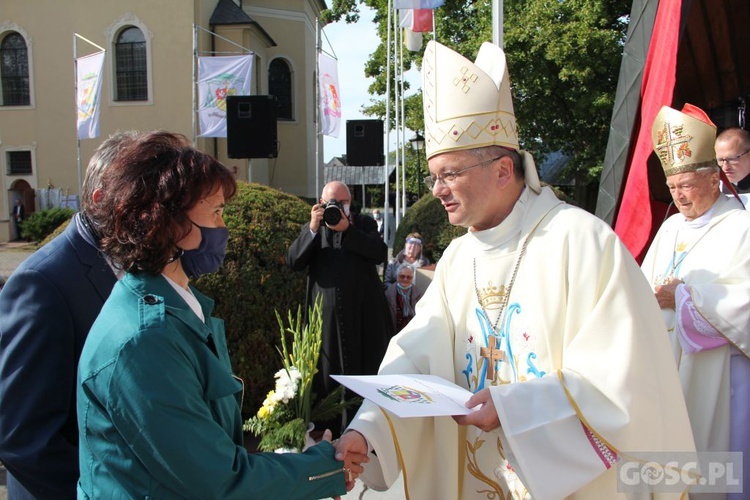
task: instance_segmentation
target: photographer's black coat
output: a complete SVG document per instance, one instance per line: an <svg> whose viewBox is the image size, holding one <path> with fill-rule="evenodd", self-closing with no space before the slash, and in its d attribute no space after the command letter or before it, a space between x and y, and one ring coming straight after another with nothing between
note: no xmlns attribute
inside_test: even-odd
<svg viewBox="0 0 750 500"><path fill-rule="evenodd" d="M353 222L347 230L342 233L340 248L334 248L334 231L323 225L315 236L311 233L309 223L303 226L299 235L287 251L287 264L296 271L308 270L306 310L319 294L323 296L323 339L318 373L314 382L314 388L320 399L339 385L330 378L331 374L359 375L376 373L393 332L392 322L376 266L385 262L387 258L387 246L380 237L376 221L367 215L359 214L353 216Z"/></svg>

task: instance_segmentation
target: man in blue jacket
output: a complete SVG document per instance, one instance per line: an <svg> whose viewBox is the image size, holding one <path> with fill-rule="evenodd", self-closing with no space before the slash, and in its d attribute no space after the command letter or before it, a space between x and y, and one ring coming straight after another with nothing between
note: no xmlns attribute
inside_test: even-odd
<svg viewBox="0 0 750 500"><path fill-rule="evenodd" d="M0 441L0 458L7 470L8 500L76 498L76 485L78 478L78 440L75 393L78 360L87 334L117 280L115 273L98 249L97 222L87 217L87 210L100 196L100 176L121 148L136 136L132 133L117 133L102 143L91 158L84 181L81 195L82 211L76 214L64 232L26 259L12 275L0 293Z"/></svg>

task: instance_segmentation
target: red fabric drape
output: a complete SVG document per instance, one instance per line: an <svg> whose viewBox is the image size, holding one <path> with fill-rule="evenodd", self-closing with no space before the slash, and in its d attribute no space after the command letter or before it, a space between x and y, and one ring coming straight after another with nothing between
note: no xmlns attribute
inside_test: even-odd
<svg viewBox="0 0 750 500"><path fill-rule="evenodd" d="M637 133L635 145L631 147L630 160L615 225L615 231L636 259L640 263L645 255L649 244L660 224L664 213L664 208L655 208L657 203L651 196L648 183L647 160L653 151L651 128L656 115L662 106L672 104L675 81L677 54L679 41L682 0L660 0L656 15L643 75L641 94L640 117L635 126L632 137Z"/></svg>

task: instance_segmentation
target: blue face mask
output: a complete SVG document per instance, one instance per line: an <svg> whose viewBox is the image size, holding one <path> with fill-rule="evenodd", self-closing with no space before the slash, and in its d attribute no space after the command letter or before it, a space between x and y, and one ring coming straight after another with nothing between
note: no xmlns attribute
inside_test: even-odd
<svg viewBox="0 0 750 500"><path fill-rule="evenodd" d="M181 258L183 268L189 277L194 278L217 271L224 261L229 234L227 227L208 228L192 223L200 229L202 240L198 249L185 250Z"/></svg>

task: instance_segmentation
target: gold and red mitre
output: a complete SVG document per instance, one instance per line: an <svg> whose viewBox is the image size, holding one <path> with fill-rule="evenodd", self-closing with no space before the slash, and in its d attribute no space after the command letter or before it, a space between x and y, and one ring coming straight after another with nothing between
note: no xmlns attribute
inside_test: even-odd
<svg viewBox="0 0 750 500"><path fill-rule="evenodd" d="M686 103L681 112L667 106L663 106L657 115L652 126L652 137L653 147L659 159L667 177L681 173L692 172L702 168L711 167L717 167L714 146L717 129L705 112L692 104Z"/></svg>

